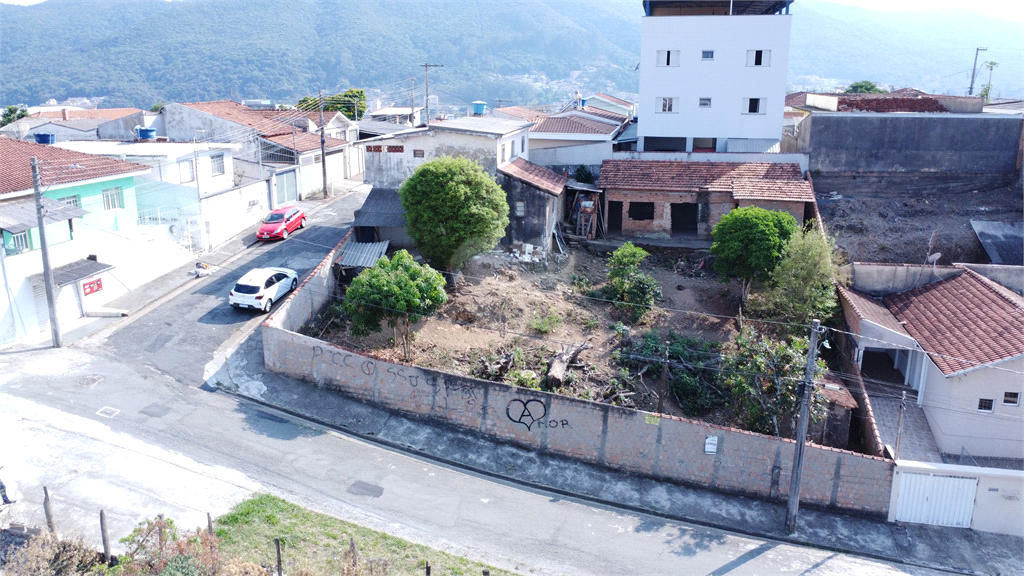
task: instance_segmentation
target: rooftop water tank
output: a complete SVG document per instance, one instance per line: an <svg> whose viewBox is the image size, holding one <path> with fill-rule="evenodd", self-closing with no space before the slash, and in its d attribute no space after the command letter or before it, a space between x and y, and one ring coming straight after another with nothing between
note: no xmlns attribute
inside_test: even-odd
<svg viewBox="0 0 1024 576"><path fill-rule="evenodd" d="M34 135L36 143L41 144L55 144L55 134L51 133L36 133Z"/></svg>
<svg viewBox="0 0 1024 576"><path fill-rule="evenodd" d="M152 128L138 128L138 134L139 140L154 140L156 136L156 129Z"/></svg>
<svg viewBox="0 0 1024 576"><path fill-rule="evenodd" d="M486 106L486 102L482 101L473 101L473 111L474 115L480 115L484 114Z"/></svg>
<svg viewBox="0 0 1024 576"><path fill-rule="evenodd" d="M582 108L586 108L587 104L587 99L581 99L581 106Z"/></svg>

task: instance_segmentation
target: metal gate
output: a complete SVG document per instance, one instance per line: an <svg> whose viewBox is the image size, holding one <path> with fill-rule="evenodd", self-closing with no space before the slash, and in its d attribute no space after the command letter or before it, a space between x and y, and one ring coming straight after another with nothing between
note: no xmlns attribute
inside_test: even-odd
<svg viewBox="0 0 1024 576"><path fill-rule="evenodd" d="M927 524L943 526L969 528L972 520L978 481L977 477L969 477L903 472L900 476L895 516L896 521Z"/></svg>

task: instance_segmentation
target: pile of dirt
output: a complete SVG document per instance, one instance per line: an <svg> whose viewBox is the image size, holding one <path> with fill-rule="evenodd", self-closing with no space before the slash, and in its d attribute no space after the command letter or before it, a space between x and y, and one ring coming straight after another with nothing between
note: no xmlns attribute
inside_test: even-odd
<svg viewBox="0 0 1024 576"><path fill-rule="evenodd" d="M1008 187L969 190L964 192L944 192L917 190L909 193L898 188L861 192L852 178L847 185L837 185L833 178L827 191L815 188L823 222L849 261L896 263L924 263L930 254L941 253L940 264L949 264L955 262L986 263L990 261L970 224L971 219L1007 222L1021 221L1024 214L1024 203L1020 189Z"/></svg>

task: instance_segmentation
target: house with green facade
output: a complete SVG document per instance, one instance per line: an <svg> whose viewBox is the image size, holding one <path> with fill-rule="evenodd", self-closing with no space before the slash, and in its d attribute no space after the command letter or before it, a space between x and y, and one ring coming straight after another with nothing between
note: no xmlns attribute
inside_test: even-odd
<svg viewBox="0 0 1024 576"><path fill-rule="evenodd" d="M57 317L63 322L81 318L90 307L98 307L131 288L117 277L116 268L145 258L145 252L140 250L137 229L136 178L150 172L152 167L13 139L0 138L0 233L3 239L0 254L0 280L4 292L0 296L0 346L47 332L49 316L42 273L41 246L33 182L32 159L37 161L46 235L55 282Z"/></svg>

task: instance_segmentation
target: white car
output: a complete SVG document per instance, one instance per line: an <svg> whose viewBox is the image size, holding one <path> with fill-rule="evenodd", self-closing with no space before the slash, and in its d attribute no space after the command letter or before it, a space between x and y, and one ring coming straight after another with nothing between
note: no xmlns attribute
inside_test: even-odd
<svg viewBox="0 0 1024 576"><path fill-rule="evenodd" d="M270 312L274 302L284 297L287 293L296 288L298 284L297 273L293 270L285 268L257 268L252 270L239 279L229 294L229 304L234 307L255 309Z"/></svg>

